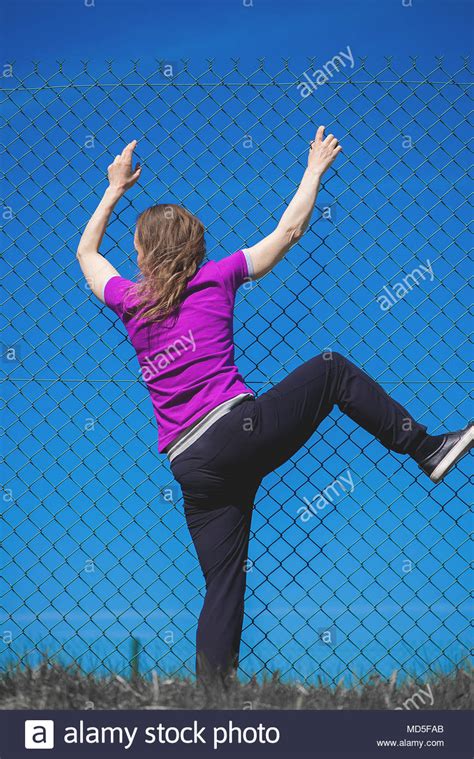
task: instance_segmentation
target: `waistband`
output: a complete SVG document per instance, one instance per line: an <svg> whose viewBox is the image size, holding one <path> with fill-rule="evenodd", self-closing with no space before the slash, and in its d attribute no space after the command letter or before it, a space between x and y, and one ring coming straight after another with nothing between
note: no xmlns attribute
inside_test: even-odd
<svg viewBox="0 0 474 759"><path fill-rule="evenodd" d="M233 408L245 399L254 398L253 394L249 393L242 393L232 398L227 400L220 404L195 423L181 432L167 447L165 451L170 462L180 454L190 447L205 432L219 419L229 412Z"/></svg>

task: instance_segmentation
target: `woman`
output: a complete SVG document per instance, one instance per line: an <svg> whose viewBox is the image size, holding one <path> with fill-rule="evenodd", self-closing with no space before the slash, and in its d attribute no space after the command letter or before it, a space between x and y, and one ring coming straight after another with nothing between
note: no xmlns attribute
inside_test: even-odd
<svg viewBox="0 0 474 759"><path fill-rule="evenodd" d="M456 432L433 436L371 378L338 353L327 353L310 359L267 392L257 397L244 381L234 363L233 309L236 290L247 279L258 279L272 269L307 229L323 175L342 149L335 137L320 126L310 148L307 167L297 192L272 233L252 247L229 255L220 261L203 263L205 254L204 227L198 219L177 205L158 205L147 209L138 217L134 239L141 278L136 284L123 278L98 252L110 216L118 200L141 176L141 166L131 167L136 141L130 143L108 168L109 187L82 235L76 256L93 293L119 316L128 331L150 393L159 431L159 451L167 454L174 475L182 489L186 519L205 579L206 594L198 625L196 666L198 677L217 676L225 680L237 667L244 609L245 569L254 496L263 477L286 461L304 444L335 405L378 439L389 450L412 457L433 482L439 482L473 445L474 424Z"/></svg>

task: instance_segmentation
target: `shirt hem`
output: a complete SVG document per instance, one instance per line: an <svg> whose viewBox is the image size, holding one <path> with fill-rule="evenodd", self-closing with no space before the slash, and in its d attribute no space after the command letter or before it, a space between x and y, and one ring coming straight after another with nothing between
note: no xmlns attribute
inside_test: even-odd
<svg viewBox="0 0 474 759"><path fill-rule="evenodd" d="M255 394L251 389L244 386L241 392L230 394L219 401L219 403L209 408L195 418L187 425L185 429L181 430L170 439L166 439L161 443L158 444L158 450L160 454L167 454L166 449L176 441L179 436L187 431L190 431L191 427L197 424L205 418L209 414L222 404L229 401L238 396L243 395L247 395L255 398Z"/></svg>

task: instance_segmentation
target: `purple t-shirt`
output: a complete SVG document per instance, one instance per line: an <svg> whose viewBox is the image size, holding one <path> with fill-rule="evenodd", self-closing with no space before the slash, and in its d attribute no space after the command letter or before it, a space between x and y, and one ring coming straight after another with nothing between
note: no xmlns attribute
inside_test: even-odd
<svg viewBox="0 0 474 759"><path fill-rule="evenodd" d="M139 318L133 310L137 303L133 282L116 275L109 279L104 288L104 301L123 321L140 363L143 378L149 390L158 427L159 440L158 449L160 453L184 430L220 404L242 393L254 393L245 384L234 362L233 313L236 290L248 277L247 259L240 250L218 262L212 261L205 263L188 283L177 316L169 317L161 322L149 323Z"/></svg>

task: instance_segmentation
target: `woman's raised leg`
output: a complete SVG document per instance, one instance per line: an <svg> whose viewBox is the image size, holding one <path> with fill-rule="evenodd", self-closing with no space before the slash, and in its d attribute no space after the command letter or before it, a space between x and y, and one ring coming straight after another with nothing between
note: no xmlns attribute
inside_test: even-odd
<svg viewBox="0 0 474 759"><path fill-rule="evenodd" d="M329 352L312 358L292 372L282 381L256 399L252 446L253 456L260 462L262 474L272 471L293 455L310 437L335 406L375 437L388 449L398 453L410 455L419 463L436 450L444 436L430 436L425 426L418 423L405 408L387 394L382 387L358 367L338 353Z"/></svg>

